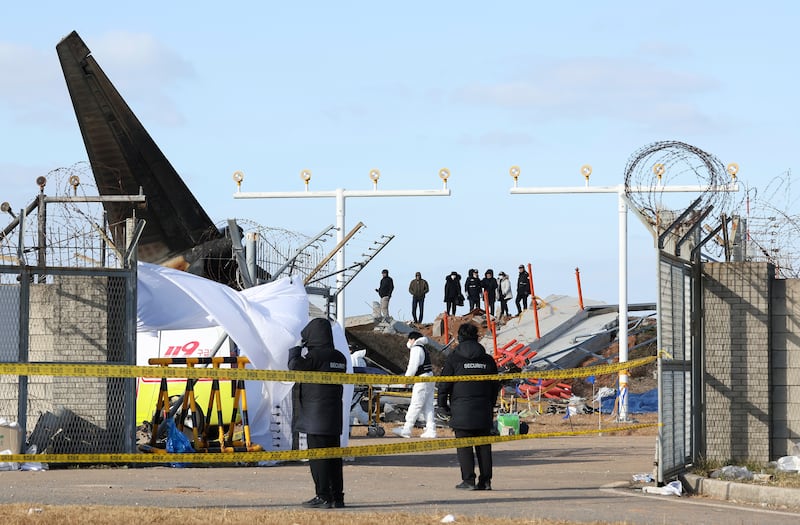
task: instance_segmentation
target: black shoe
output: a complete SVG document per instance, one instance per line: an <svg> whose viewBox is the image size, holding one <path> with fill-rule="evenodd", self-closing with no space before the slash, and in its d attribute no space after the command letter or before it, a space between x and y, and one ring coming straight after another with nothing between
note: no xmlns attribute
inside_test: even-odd
<svg viewBox="0 0 800 525"><path fill-rule="evenodd" d="M333 508L333 503L318 496L316 496L309 500L302 503L302 507L309 508Z"/></svg>
<svg viewBox="0 0 800 525"><path fill-rule="evenodd" d="M335 500L333 503L333 508L344 508L345 506L345 504L343 500Z"/></svg>
<svg viewBox="0 0 800 525"><path fill-rule="evenodd" d="M472 490L492 490L491 484L488 480L487 482L481 483L480 482L474 486Z"/></svg>
<svg viewBox="0 0 800 525"><path fill-rule="evenodd" d="M465 480L455 486L456 489L473 490L475 489L475 485L474 482L467 481Z"/></svg>

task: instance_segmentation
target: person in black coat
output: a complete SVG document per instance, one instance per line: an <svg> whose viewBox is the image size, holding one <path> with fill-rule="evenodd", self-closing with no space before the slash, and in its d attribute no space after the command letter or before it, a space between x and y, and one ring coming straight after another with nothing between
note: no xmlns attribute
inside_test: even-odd
<svg viewBox="0 0 800 525"><path fill-rule="evenodd" d="M478 271L477 269L470 269L468 278L466 279L464 287L469 305L469 310L472 311L480 306L482 291L481 282Z"/></svg>
<svg viewBox="0 0 800 525"><path fill-rule="evenodd" d="M438 405L440 409L451 414L450 425L454 432L456 438L487 436L493 434L494 420L494 408L501 385L499 381L459 381L457 382L439 382L438 387ZM495 361L478 342L478 327L471 323L465 323L460 326L458 332L459 344L447 358L440 376L483 375L497 374L498 370ZM456 485L456 489L491 490L492 468L491 444L457 448L457 456L460 466L462 482ZM479 474L476 484L475 463L475 456L477 456Z"/></svg>
<svg viewBox="0 0 800 525"><path fill-rule="evenodd" d="M446 314L451 315L456 315L457 306L463 305L463 296L461 293L461 276L454 270L446 279L444 291L444 301L446 304Z"/></svg>
<svg viewBox="0 0 800 525"><path fill-rule="evenodd" d="M382 269L382 277L379 284L379 287L375 289L380 298L380 309L381 321L388 322L390 321L389 304L394 288L393 279L390 277L387 269Z"/></svg>
<svg viewBox="0 0 800 525"><path fill-rule="evenodd" d="M481 281L481 286L488 297L488 302L487 309L493 317L495 313L495 306L494 306L496 299L498 284L497 280L494 277L492 268L485 271L485 276Z"/></svg>
<svg viewBox="0 0 800 525"><path fill-rule="evenodd" d="M293 431L306 433L308 449L335 447L339 447L343 426L343 385L337 384L295 383ZM301 344L290 349L288 359L288 370L330 372L347 372L347 361L344 355L334 347L331 323L327 319L316 318L311 320L301 332ZM301 504L305 507L320 508L344 507L343 490L343 464L341 458L308 460L317 496Z"/></svg>
<svg viewBox="0 0 800 525"><path fill-rule="evenodd" d="M527 299L531 292L530 288L529 275L522 264L519 267L519 273L517 283L517 291L515 304L517 311L517 315L520 315L522 311L527 309Z"/></svg>

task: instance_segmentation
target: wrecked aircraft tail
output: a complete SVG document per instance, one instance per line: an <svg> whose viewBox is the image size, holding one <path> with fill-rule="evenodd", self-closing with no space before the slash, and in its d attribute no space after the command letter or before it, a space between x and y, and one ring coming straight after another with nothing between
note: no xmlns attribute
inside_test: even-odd
<svg viewBox="0 0 800 525"><path fill-rule="evenodd" d="M203 245L210 244L209 251L220 252L220 243L225 244L223 251L230 252L230 239L218 230L178 174L92 56L89 49L74 30L58 44L56 48L98 189L100 195L129 195L143 192L146 197L146 206L136 210L136 216L146 220L146 225L138 246L139 260L171 266L203 275L207 273L208 261ZM124 245L123 219L131 216L132 203L108 203L104 204L112 230L112 238L117 245Z"/></svg>

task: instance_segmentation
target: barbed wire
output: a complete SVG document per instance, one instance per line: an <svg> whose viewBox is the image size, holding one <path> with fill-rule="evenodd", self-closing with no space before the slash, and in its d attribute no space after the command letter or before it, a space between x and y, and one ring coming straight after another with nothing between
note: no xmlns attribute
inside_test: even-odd
<svg viewBox="0 0 800 525"><path fill-rule="evenodd" d="M777 278L800 278L800 202L792 192L791 169L782 174L774 178L762 189L748 187L746 207L742 212L746 220L746 231L744 235L746 246L747 260L769 262L775 266Z"/></svg>
<svg viewBox="0 0 800 525"><path fill-rule="evenodd" d="M668 219L678 216L690 206L698 197L697 193L674 193L662 191L665 186L702 186L712 188L728 184L731 180L726 168L718 158L694 146L678 141L661 141L644 146L632 154L625 168L625 191L630 201L653 226L670 222ZM738 205L731 193L709 190L699 194L700 201L694 209L699 213L713 207L713 216L719 217L723 212L729 215ZM693 223L696 219L690 215L686 222Z"/></svg>

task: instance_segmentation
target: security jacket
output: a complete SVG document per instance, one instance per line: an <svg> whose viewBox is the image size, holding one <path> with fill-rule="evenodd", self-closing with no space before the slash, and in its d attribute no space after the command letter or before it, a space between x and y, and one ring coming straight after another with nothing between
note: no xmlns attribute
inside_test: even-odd
<svg viewBox="0 0 800 525"><path fill-rule="evenodd" d="M295 400L293 426L293 431L322 435L341 435L343 426L343 385L308 383L296 383L294 388L297 389ZM334 348L332 329L329 320L318 318L310 321L301 332L301 345L289 349L288 368L292 370L328 372L346 372L347 364L345 356ZM303 356L303 348L307 348L307 353Z"/></svg>
<svg viewBox="0 0 800 525"><path fill-rule="evenodd" d="M438 384L438 407L451 410L450 426L454 429L471 430L485 430L491 428L494 416L493 411L500 388L500 381L461 381L457 382L443 382ZM441 374L443 376L480 375L498 374L498 370L494 360L476 340L466 340L461 342L447 358Z"/></svg>

